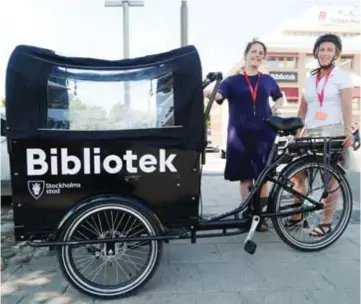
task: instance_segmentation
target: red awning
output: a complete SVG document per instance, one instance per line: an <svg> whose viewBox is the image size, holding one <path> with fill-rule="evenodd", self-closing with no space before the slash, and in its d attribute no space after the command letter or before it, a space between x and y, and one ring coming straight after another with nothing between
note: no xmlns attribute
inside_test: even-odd
<svg viewBox="0 0 361 304"><path fill-rule="evenodd" d="M299 89L297 88L285 87L287 88L281 88L281 92L282 91L285 93L287 100L298 100L299 96Z"/></svg>

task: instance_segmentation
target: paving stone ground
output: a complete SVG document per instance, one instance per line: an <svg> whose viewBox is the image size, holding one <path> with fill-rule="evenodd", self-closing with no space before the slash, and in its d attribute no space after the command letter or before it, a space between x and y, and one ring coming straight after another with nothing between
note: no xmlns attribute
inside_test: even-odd
<svg viewBox="0 0 361 304"><path fill-rule="evenodd" d="M224 303L277 304L290 303L294 304L307 303L331 304L335 303L360 304L360 231L359 220L360 198L360 172L355 172L349 177L354 196L354 212L353 219L342 237L331 247L319 253L304 253L293 250L280 241L278 237L272 229L266 233L256 233L254 240L258 243L257 252L252 256L243 251L244 235L230 237L199 239L196 245L185 240L173 242L165 246L163 260L156 274L148 284L136 295L122 300L108 301L94 300L80 294L65 281L58 269L56 258L45 249L31 249L23 243L14 244L11 239L12 227L12 212L2 206L2 257L6 262L1 264L1 300L3 304L70 303L86 303L165 304ZM209 164L205 167L202 187L204 204L203 213L208 214L225 211L236 206L239 202L237 184L225 182L222 175L224 161L219 159L213 154L209 154Z"/></svg>

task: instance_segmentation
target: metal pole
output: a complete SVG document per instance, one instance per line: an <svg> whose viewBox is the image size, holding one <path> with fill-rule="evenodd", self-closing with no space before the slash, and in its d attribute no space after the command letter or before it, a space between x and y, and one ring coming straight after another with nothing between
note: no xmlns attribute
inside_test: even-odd
<svg viewBox="0 0 361 304"><path fill-rule="evenodd" d="M124 58L129 58L129 6L129 2L127 1L123 1L123 6L122 4L123 10L123 54ZM129 111L130 105L130 89L129 82L125 81L124 84L124 101L127 111ZM129 115L126 116L129 117Z"/></svg>
<svg viewBox="0 0 361 304"><path fill-rule="evenodd" d="M185 46L188 45L188 5L187 0L181 0L181 14L180 18L181 26L181 46Z"/></svg>
<svg viewBox="0 0 361 304"><path fill-rule="evenodd" d="M123 57L126 59L130 57L130 53L129 48L130 44L129 33L129 7L144 7L144 1L138 0L140 1L134 0L114 0L116 1L105 0L105 6L108 7L119 7L119 6L123 7ZM127 113L129 114L130 104L130 87L128 82L124 82L124 102L126 109ZM129 115L127 115L127 118L129 122Z"/></svg>
<svg viewBox="0 0 361 304"><path fill-rule="evenodd" d="M122 4L123 10L123 52L124 58L129 58L129 2L127 1L123 1L123 6Z"/></svg>

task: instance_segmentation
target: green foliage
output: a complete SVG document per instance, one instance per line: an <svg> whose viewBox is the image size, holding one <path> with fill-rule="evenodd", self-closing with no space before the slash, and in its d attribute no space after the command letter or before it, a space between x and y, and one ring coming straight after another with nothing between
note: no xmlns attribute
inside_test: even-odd
<svg viewBox="0 0 361 304"><path fill-rule="evenodd" d="M119 103L114 104L111 109L109 115L109 120L112 122L116 122L124 119L124 112L126 108L125 107L121 102L117 102Z"/></svg>
<svg viewBox="0 0 361 304"><path fill-rule="evenodd" d="M207 127L210 128L211 124L211 120L210 115L208 116L206 122L207 120ZM204 110L205 110L208 104L209 101L208 98L204 105Z"/></svg>
<svg viewBox="0 0 361 304"><path fill-rule="evenodd" d="M72 99L69 105L71 111L72 110L84 110L88 108L88 106L79 99L78 98L74 99L76 98Z"/></svg>
<svg viewBox="0 0 361 304"><path fill-rule="evenodd" d="M1 106L4 107L6 106L6 99L3 97L1 100Z"/></svg>

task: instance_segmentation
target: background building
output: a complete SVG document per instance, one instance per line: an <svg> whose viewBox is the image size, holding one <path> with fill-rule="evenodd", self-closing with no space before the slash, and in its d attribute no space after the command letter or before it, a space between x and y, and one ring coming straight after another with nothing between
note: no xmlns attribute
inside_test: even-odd
<svg viewBox="0 0 361 304"><path fill-rule="evenodd" d="M296 115L301 98L305 80L311 70L315 69L319 65L312 54L313 45L317 37L325 33L334 33L340 36L343 42L343 49L341 57L336 64L341 68L351 72L354 84L353 104L354 108L354 121L358 123L360 119L360 95L361 73L361 39L360 6L342 5L315 5L298 18L294 18L285 21L282 28L278 29L274 34L258 38L268 47L268 55L263 70L275 78L278 82L287 99L287 103L281 111L281 115L286 116ZM211 118L212 142L217 146L224 146L226 125L228 106L219 107L215 105L212 111ZM225 76L236 72L243 64L242 58L240 61L235 63Z"/></svg>

